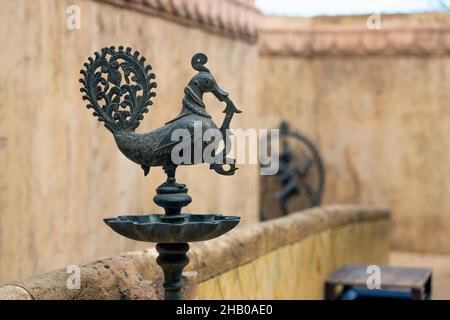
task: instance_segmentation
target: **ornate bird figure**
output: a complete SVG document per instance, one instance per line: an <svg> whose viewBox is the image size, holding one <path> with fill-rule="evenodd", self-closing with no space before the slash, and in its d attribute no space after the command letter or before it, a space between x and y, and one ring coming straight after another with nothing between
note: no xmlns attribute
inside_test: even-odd
<svg viewBox="0 0 450 320"><path fill-rule="evenodd" d="M98 118L113 135L118 148L127 158L140 165L146 176L151 167L162 166L170 178L174 178L177 163L172 160L172 152L175 146L186 141L192 144L200 141L202 150L210 144L219 142L204 142L201 137L196 136L195 126L200 124L203 132L208 129L218 129L225 144L229 141L227 133L233 114L242 112L236 108L226 92L220 88L212 74L205 66L207 59L206 55L199 53L194 55L191 62L192 67L199 72L189 82L185 88L181 111L175 118L156 130L145 133L134 132L152 104L151 98L155 96L154 89L156 87L155 76L150 65L145 65L145 58L140 56L138 51L132 52L132 48L110 47L94 53L94 58L90 57L81 73L83 99L88 101L87 108L94 110L93 115ZM218 128L207 111L203 99L203 95L209 92L214 94L216 98L222 102L226 102L225 117L222 126ZM223 160L210 163L210 168L223 175L232 175L236 169L234 160L226 157L227 152L225 147L222 152L214 155L215 160ZM189 136L174 141L173 134L176 129L186 129ZM224 162L230 166L228 170L223 169ZM196 164L192 156L190 163L181 164ZM202 158L199 162L206 162Z"/></svg>

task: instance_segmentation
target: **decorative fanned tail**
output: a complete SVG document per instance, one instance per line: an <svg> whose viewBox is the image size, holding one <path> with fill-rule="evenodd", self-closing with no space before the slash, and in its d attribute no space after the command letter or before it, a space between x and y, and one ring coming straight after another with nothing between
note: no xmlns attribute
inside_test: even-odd
<svg viewBox="0 0 450 320"><path fill-rule="evenodd" d="M94 110L93 115L98 118L98 121L103 122L106 128L113 133L119 131L133 131L139 126L140 122L144 117L144 113L148 112L148 107L154 103L150 99L156 95L152 90L156 85L154 73L150 72L152 68L150 65L145 66L145 57L139 57L139 51L132 52L131 48L124 49L121 45L117 50L115 47L103 48L100 53L95 51L94 58L89 57L88 62L84 64L85 68L79 72L84 76L79 80L84 86L79 90L84 94L82 99L88 101L87 108Z"/></svg>

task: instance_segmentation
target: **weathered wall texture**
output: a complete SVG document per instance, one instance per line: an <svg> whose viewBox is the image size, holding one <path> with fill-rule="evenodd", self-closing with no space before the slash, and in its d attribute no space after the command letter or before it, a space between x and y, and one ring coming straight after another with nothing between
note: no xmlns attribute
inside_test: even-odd
<svg viewBox="0 0 450 320"><path fill-rule="evenodd" d="M219 84L228 91L245 116L236 116L231 126L247 128L256 116L256 90L253 84L256 77L258 52L254 42L256 36L255 23L258 13L248 0L212 2L177 1L173 8L168 1L145 2L76 0L20 0L16 1L0 0L0 46L2 50L0 67L0 283L74 263L81 263L126 251L148 247L148 244L126 239L114 233L102 222L102 218L121 214L161 212L152 202L155 188L163 181L162 169L154 168L145 179L142 170L119 153L110 133L93 118L80 97L79 71L88 57L104 46L119 45L130 46L139 50L153 67L158 85L155 103L137 131L143 132L156 128L177 115L180 110L184 87L195 72L190 65L192 54L201 51L208 54L208 66L214 73ZM256 166L242 166L238 174L232 177L220 177L205 165L178 170L178 180L188 184L193 201L185 212L234 214L242 216L242 226L257 222L257 204L258 176ZM81 30L66 29L66 10L69 5L78 5L81 9ZM208 109L219 124L222 120L224 106L207 96ZM255 190L242 198L242 193L247 189ZM188 16L188 9L194 10L196 14Z"/></svg>
<svg viewBox="0 0 450 320"><path fill-rule="evenodd" d="M450 108L450 16L445 14L425 14L419 15L381 16L381 30L367 30L365 17L325 17L314 19L264 17L260 41L260 67L262 74L260 117L262 127L277 127L280 120L285 119L316 142L325 162L327 176L324 203L383 203L393 208L393 228L392 243L395 248L410 250L450 253Z"/></svg>
<svg viewBox="0 0 450 320"><path fill-rule="evenodd" d="M364 206L330 206L306 210L281 218L235 230L220 238L205 242L192 244L189 256L191 261L184 279L186 288L184 298L216 299L323 299L323 282L328 275L342 266L351 263L368 263L385 264L388 258L390 213L387 209ZM81 290L69 290L66 285L68 276L64 268L43 274L21 281L16 281L0 288L0 299L159 299L161 295L161 271L154 261L158 253L154 249L130 253L94 262L81 267Z"/></svg>
<svg viewBox="0 0 450 320"><path fill-rule="evenodd" d="M197 290L199 299L275 299L279 300L292 299L323 299L323 284L329 275L344 265L364 263L373 264L386 264L389 248L388 221L383 220L362 223L352 224L312 235L299 242L281 248L257 258L253 261L199 284Z"/></svg>

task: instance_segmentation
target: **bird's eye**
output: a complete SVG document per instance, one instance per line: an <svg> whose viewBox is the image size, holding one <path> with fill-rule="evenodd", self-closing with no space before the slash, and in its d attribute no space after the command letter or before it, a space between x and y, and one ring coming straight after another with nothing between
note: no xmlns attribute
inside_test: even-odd
<svg viewBox="0 0 450 320"><path fill-rule="evenodd" d="M210 84L210 80L209 79L205 79L204 81L205 85L209 85Z"/></svg>

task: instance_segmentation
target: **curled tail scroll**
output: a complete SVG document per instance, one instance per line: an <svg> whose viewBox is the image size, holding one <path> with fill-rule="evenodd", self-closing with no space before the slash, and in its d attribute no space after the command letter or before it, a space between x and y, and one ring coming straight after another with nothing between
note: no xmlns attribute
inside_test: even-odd
<svg viewBox="0 0 450 320"><path fill-rule="evenodd" d="M88 62L84 64L85 68L79 72L84 76L79 80L84 86L79 90L84 94L82 99L88 101L87 108L94 110L93 115L98 118L98 121L104 122L105 127L113 133L119 131L134 131L139 125L148 109L153 103L150 99L156 95L152 90L156 88L155 75L149 71L152 69L150 65L145 66L145 57L139 57L139 51L132 52L131 48L124 48L121 46L116 49L115 47L103 48L100 53L95 51L94 58L89 57Z"/></svg>

